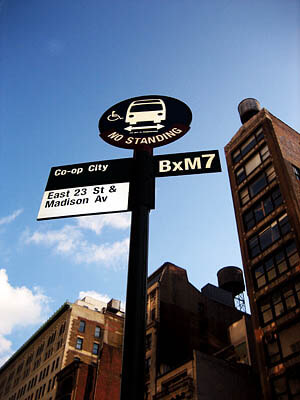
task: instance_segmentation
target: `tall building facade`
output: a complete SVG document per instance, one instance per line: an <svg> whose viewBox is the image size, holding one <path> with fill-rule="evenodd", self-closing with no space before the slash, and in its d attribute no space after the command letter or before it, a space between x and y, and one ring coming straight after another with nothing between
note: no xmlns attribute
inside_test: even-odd
<svg viewBox="0 0 300 400"><path fill-rule="evenodd" d="M88 297L73 304L66 303L25 343L0 369L0 400L52 400L56 398L71 399L73 395L73 387L76 387L76 397L82 399L96 399L95 395L96 390L100 400L102 392L111 400L119 400L119 387L121 368L122 346L124 315L120 310L120 302L113 300L107 304ZM57 392L57 377L61 380L60 392L65 393L61 398ZM69 372L67 380L58 372L67 370ZM110 383L117 381L117 387L109 385ZM98 386L94 385L98 380Z"/></svg>
<svg viewBox="0 0 300 400"><path fill-rule="evenodd" d="M225 152L231 188L247 288L250 304L256 345L258 365L263 393L265 400L291 400L300 399L300 265L299 261L300 245L300 135L265 109L260 109L259 103L254 99L246 99L238 106L243 125L225 147Z"/></svg>

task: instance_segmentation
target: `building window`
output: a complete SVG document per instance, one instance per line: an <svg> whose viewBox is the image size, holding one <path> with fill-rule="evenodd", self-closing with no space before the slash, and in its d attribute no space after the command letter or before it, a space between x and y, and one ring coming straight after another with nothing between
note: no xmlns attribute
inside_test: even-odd
<svg viewBox="0 0 300 400"><path fill-rule="evenodd" d="M57 344L56 350L60 350L58 349L61 347L63 343L63 338L61 338L57 343Z"/></svg>
<svg viewBox="0 0 300 400"><path fill-rule="evenodd" d="M27 376L28 377L30 370L30 368L26 368L24 371L23 378L24 380Z"/></svg>
<svg viewBox="0 0 300 400"><path fill-rule="evenodd" d="M276 396L276 398L283 399L288 399L288 394L287 390L288 390L287 386L286 377L284 376L272 381L272 385L274 393L274 396Z"/></svg>
<svg viewBox="0 0 300 400"><path fill-rule="evenodd" d="M83 332L81 333L85 332L85 328L86 324L85 321L81 320L80 321L79 328L79 332Z"/></svg>
<svg viewBox="0 0 300 400"><path fill-rule="evenodd" d="M45 353L44 360L44 361L50 357L52 355L53 351L53 347L52 347Z"/></svg>
<svg viewBox="0 0 300 400"><path fill-rule="evenodd" d="M45 390L46 384L44 384L41 391L41 397L43 397Z"/></svg>
<svg viewBox="0 0 300 400"><path fill-rule="evenodd" d="M262 199L253 206L246 212L244 213L243 218L244 223L245 231L251 230L254 226L268 215L282 203L282 197L278 187L272 191L272 193Z"/></svg>
<svg viewBox="0 0 300 400"><path fill-rule="evenodd" d="M146 341L145 346L146 344L146 350L147 350L151 349L152 343L152 334L147 334L146 337Z"/></svg>
<svg viewBox="0 0 300 400"><path fill-rule="evenodd" d="M16 377L14 381L14 384L12 385L17 386L18 385L20 378L18 377Z"/></svg>
<svg viewBox="0 0 300 400"><path fill-rule="evenodd" d="M270 340L269 338L266 347L268 358L268 364L270 365L279 364L282 358L277 334L270 334L271 336Z"/></svg>
<svg viewBox="0 0 300 400"><path fill-rule="evenodd" d="M76 345L76 349L81 350L82 350L83 344L83 339L78 337L77 340Z"/></svg>
<svg viewBox="0 0 300 400"><path fill-rule="evenodd" d="M65 322L60 326L59 335L60 336L64 333L65 329L66 322Z"/></svg>
<svg viewBox="0 0 300 400"><path fill-rule="evenodd" d="M34 362L33 369L34 370L38 368L41 362L41 358L38 359Z"/></svg>
<svg viewBox="0 0 300 400"><path fill-rule="evenodd" d="M236 178L236 181L238 185L242 182L260 165L268 158L270 154L267 145L264 145L261 149L248 160L243 166L236 170L235 174Z"/></svg>
<svg viewBox="0 0 300 400"><path fill-rule="evenodd" d="M269 166L264 172L260 174L240 191L239 193L240 201L242 206L244 205L253 198L269 184L275 179L275 171L273 166Z"/></svg>
<svg viewBox="0 0 300 400"><path fill-rule="evenodd" d="M150 294L150 301L154 301L156 296L156 290L155 289L151 291Z"/></svg>
<svg viewBox="0 0 300 400"><path fill-rule="evenodd" d="M162 386L162 391L169 393L173 391L174 390L173 388L177 386L178 387L187 376L187 374L186 370L183 371L175 375L174 377L170 378L163 382L162 383L161 388ZM180 395L179 399L185 399L185 397L181 397Z"/></svg>
<svg viewBox="0 0 300 400"><path fill-rule="evenodd" d="M96 338L100 338L101 334L101 328L98 326L96 326L95 329L95 336Z"/></svg>
<svg viewBox="0 0 300 400"><path fill-rule="evenodd" d="M295 400L300 398L300 374L299 367L298 368L292 376L290 376L288 380L290 392L295 397L293 397Z"/></svg>
<svg viewBox="0 0 300 400"><path fill-rule="evenodd" d="M273 333L269 334L265 337L266 346L266 350L268 357L268 365L272 366L276 364L281 363L286 360L291 358L298 357L300 353L300 344L299 335L300 323L297 323L277 333Z"/></svg>
<svg viewBox="0 0 300 400"><path fill-rule="evenodd" d="M28 357L26 361L26 366L28 366L32 361L33 357L33 353L31 353Z"/></svg>
<svg viewBox="0 0 300 400"><path fill-rule="evenodd" d="M148 400L150 399L149 386L150 385L145 385L144 400Z"/></svg>
<svg viewBox="0 0 300 400"><path fill-rule="evenodd" d="M20 374L22 371L24 363L24 361L18 366L16 374Z"/></svg>
<svg viewBox="0 0 300 400"><path fill-rule="evenodd" d="M295 283L295 289L299 304L300 304L300 281L299 281Z"/></svg>
<svg viewBox="0 0 300 400"><path fill-rule="evenodd" d="M98 355L99 351L99 343L93 343L93 345L92 354L97 355Z"/></svg>
<svg viewBox="0 0 300 400"><path fill-rule="evenodd" d="M56 333L56 331L54 331L50 336L48 339L47 346L48 347L55 341Z"/></svg>
<svg viewBox="0 0 300 400"><path fill-rule="evenodd" d="M9 381L10 382L13 378L15 371L12 371L9 376L8 382Z"/></svg>
<svg viewBox="0 0 300 400"><path fill-rule="evenodd" d="M271 245L290 231L290 226L287 215L286 213L279 217L257 234L253 236L248 240L248 245L250 259L255 257L262 252Z"/></svg>
<svg viewBox="0 0 300 400"><path fill-rule="evenodd" d="M154 307L152 310L151 308L151 320L154 321L155 321L156 311Z"/></svg>
<svg viewBox="0 0 300 400"><path fill-rule="evenodd" d="M55 367L55 359L52 363L51 372L53 372Z"/></svg>
<svg viewBox="0 0 300 400"><path fill-rule="evenodd" d="M234 164L241 160L258 142L262 140L264 136L262 128L259 128L256 132L249 136L245 142L237 149L232 153L232 160L233 164Z"/></svg>
<svg viewBox="0 0 300 400"><path fill-rule="evenodd" d="M273 253L270 257L266 258L263 262L258 264L254 269L254 281L256 289L259 289L280 276L297 264L299 263L299 255L297 251L296 245L294 241L292 241L280 249Z"/></svg>
<svg viewBox="0 0 300 400"><path fill-rule="evenodd" d="M300 354L300 340L299 335L300 327L300 323L298 323L294 325L289 327L290 328L285 329L279 333L279 338L282 351L282 355L284 359L293 357Z"/></svg>
<svg viewBox="0 0 300 400"><path fill-rule="evenodd" d="M273 392L277 399L299 399L300 395L300 372L299 368L295 368L295 369L287 371L287 373L283 376L276 378L271 381Z"/></svg>
<svg viewBox="0 0 300 400"><path fill-rule="evenodd" d="M150 371L151 362L151 358L150 357L146 359L145 362L145 372L146 376L149 375Z"/></svg>
<svg viewBox="0 0 300 400"><path fill-rule="evenodd" d="M292 168L293 166L294 173L296 177L296 179L300 181L300 168L297 167L293 165Z"/></svg>
<svg viewBox="0 0 300 400"><path fill-rule="evenodd" d="M43 351L44 347L44 343L43 343L40 345L39 346L36 353L36 359Z"/></svg>
<svg viewBox="0 0 300 400"><path fill-rule="evenodd" d="M287 313L292 309L299 307L299 300L300 284L300 280L294 284L290 284L284 287L279 291L274 292L274 293L258 303L258 308L261 321L262 325L264 326L275 320L279 318L283 315Z"/></svg>

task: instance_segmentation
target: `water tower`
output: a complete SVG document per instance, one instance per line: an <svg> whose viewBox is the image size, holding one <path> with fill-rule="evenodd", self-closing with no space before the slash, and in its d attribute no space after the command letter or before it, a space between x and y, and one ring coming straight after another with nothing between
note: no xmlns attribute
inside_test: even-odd
<svg viewBox="0 0 300 400"><path fill-rule="evenodd" d="M261 109L260 103L257 100L253 98L246 98L239 103L238 108L239 113L242 124L246 122L260 111Z"/></svg>
<svg viewBox="0 0 300 400"><path fill-rule="evenodd" d="M246 312L244 293L245 288L242 270L240 268L233 266L226 266L218 271L217 274L219 287L231 293L233 297L236 308L242 312Z"/></svg>

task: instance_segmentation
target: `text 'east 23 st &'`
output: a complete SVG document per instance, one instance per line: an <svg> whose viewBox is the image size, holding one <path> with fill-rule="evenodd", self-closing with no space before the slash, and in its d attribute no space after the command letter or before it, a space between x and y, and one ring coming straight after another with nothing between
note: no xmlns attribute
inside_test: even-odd
<svg viewBox="0 0 300 400"><path fill-rule="evenodd" d="M98 186L77 188L55 191L49 191L47 195L47 199L45 204L45 208L48 208L84 204L88 204L91 199L94 203L103 202L107 202L108 194L112 193L116 193L116 185L110 185L109 188L105 188L104 186ZM107 194L107 189L109 190Z"/></svg>

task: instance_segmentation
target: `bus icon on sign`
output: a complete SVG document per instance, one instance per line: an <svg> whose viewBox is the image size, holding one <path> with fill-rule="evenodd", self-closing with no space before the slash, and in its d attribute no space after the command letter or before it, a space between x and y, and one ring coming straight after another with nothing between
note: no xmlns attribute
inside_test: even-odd
<svg viewBox="0 0 300 400"><path fill-rule="evenodd" d="M152 122L157 124L166 119L166 107L164 101L161 99L146 99L142 100L137 100L132 102L129 106L127 110L125 122L131 124L129 125L134 125L140 122Z"/></svg>
<svg viewBox="0 0 300 400"><path fill-rule="evenodd" d="M108 143L115 146L128 149L140 149L148 146L152 148L161 146L174 141L178 139L186 133L190 128L192 117L191 111L187 105L177 99L161 95L149 94L145 96L135 97L119 102L108 109L101 117L98 125L101 138Z"/></svg>

